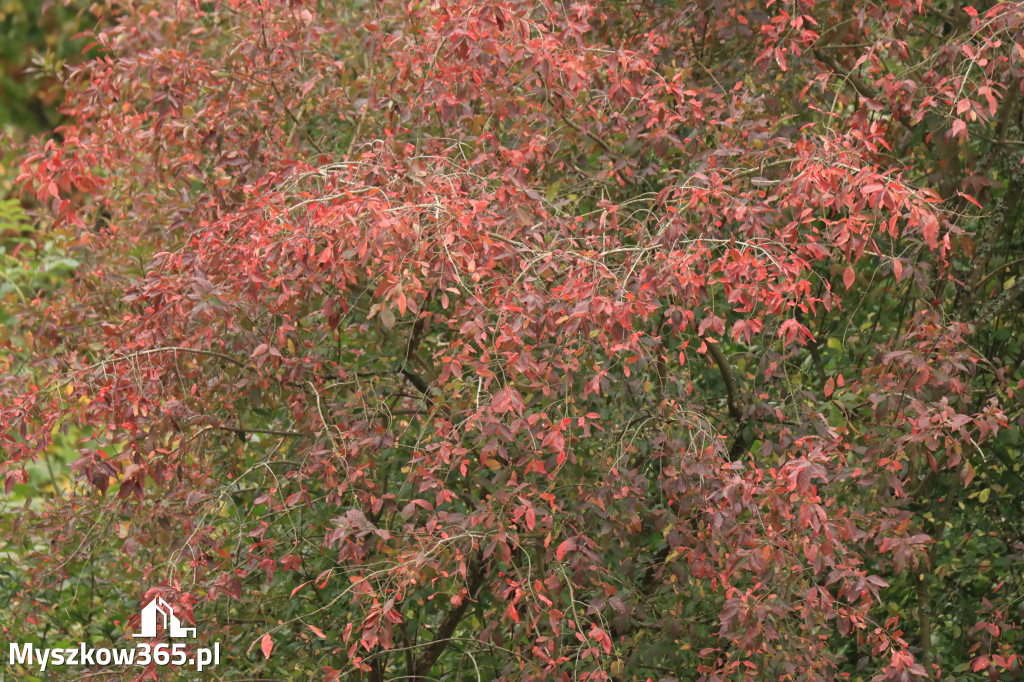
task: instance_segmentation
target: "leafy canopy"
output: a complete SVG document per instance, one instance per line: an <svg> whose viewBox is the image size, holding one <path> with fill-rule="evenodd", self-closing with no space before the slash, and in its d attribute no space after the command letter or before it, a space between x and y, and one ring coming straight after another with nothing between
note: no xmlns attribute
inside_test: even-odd
<svg viewBox="0 0 1024 682"><path fill-rule="evenodd" d="M0 415L9 639L116 645L140 602L159 593L198 624L201 642L224 642L223 679L510 680L961 680L1020 675L1022 426L1022 74L1024 11L1017 3L795 1L745 2L474 2L467 0L128 2L99 7L93 57L66 72L65 126L26 149L19 185L34 222L3 272L22 274L5 293ZM34 277L43 259L64 259L60 278ZM190 679L188 671L147 669L142 678Z"/></svg>

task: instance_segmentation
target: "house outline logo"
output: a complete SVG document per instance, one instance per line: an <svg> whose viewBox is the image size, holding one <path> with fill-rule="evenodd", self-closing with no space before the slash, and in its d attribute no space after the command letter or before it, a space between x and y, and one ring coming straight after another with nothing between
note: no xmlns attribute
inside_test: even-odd
<svg viewBox="0 0 1024 682"><path fill-rule="evenodd" d="M157 634L158 618L162 618L162 628L169 633L170 638L181 638L196 637L196 627L184 628L174 613L173 607L158 595L148 603L141 611L141 632L132 636L136 638L154 638Z"/></svg>

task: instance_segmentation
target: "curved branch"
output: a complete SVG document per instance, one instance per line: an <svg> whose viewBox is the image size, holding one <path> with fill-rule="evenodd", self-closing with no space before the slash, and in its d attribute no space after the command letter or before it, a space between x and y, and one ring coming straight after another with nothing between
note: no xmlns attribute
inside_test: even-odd
<svg viewBox="0 0 1024 682"><path fill-rule="evenodd" d="M478 592L483 583L485 575L484 562L474 561L469 569L469 579L467 585L467 593L460 605L449 610L438 626L434 637L416 662L409 679L413 682L424 682L429 679L430 671L451 640L455 630L465 613L471 601L476 598Z"/></svg>
<svg viewBox="0 0 1024 682"><path fill-rule="evenodd" d="M724 381L726 388L727 395L726 397L729 414L735 421L740 422L742 418L742 413L738 405L737 390L734 376L726 358L724 354L717 343L705 338L703 340L710 354L718 367Z"/></svg>

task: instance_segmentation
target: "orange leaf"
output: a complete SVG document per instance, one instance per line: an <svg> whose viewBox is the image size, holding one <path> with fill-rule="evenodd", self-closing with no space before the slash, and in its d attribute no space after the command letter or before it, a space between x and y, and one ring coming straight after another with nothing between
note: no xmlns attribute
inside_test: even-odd
<svg viewBox="0 0 1024 682"><path fill-rule="evenodd" d="M269 633L265 633L263 637L261 643L261 649L267 659L269 659L274 645L271 637Z"/></svg>

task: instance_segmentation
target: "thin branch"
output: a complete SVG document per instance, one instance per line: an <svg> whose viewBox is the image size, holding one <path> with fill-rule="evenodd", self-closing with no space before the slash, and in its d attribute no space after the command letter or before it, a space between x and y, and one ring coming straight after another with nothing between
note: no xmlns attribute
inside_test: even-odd
<svg viewBox="0 0 1024 682"><path fill-rule="evenodd" d="M824 54L819 47L815 47L812 52L816 58L834 72L849 82L860 95L866 99L877 101L877 97L872 87L856 74L851 72L846 72L831 55ZM904 125L909 127L909 123L900 119Z"/></svg>
<svg viewBox="0 0 1024 682"><path fill-rule="evenodd" d="M134 352L101 361L88 367L87 369L96 369L120 360L130 360L135 358L162 352L182 352L212 357L221 359L243 368L248 368L247 363L225 354L214 351L177 346L170 346L147 349Z"/></svg>
<svg viewBox="0 0 1024 682"><path fill-rule="evenodd" d="M566 116L562 111L559 114L563 122L577 133L586 136L601 147L607 154L617 161L625 163L627 159L618 154L615 150L611 148L609 144L599 137L589 131L585 130Z"/></svg>
<svg viewBox="0 0 1024 682"><path fill-rule="evenodd" d="M976 291L986 283L990 279L1001 271L1013 266L1024 263L1024 258L1005 263L997 267L982 278L974 287Z"/></svg>
<svg viewBox="0 0 1024 682"><path fill-rule="evenodd" d="M1011 303L1024 294L1024 278L1015 283L1012 287L1004 291L985 306L980 314L976 316L974 324L975 330L980 329L998 315Z"/></svg>
<svg viewBox="0 0 1024 682"><path fill-rule="evenodd" d="M287 437L315 437L317 434L313 432L305 432L288 430L266 429L250 428L241 426L223 425L219 425L213 428L232 433L244 440L247 434L256 434L271 435Z"/></svg>

